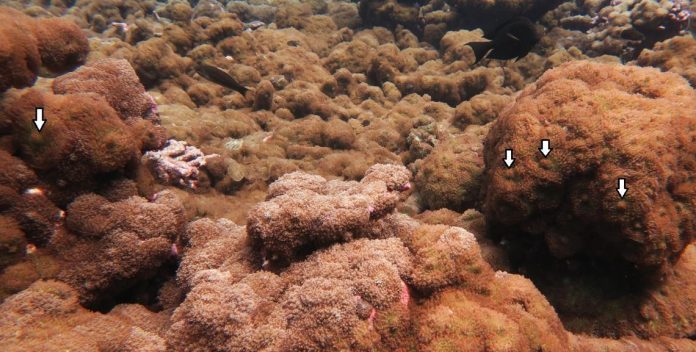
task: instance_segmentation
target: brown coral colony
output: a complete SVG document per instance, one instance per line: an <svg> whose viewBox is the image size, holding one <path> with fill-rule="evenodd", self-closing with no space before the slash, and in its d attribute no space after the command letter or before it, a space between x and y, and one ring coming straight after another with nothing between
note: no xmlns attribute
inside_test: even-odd
<svg viewBox="0 0 696 352"><path fill-rule="evenodd" d="M237 352L340 351L653 352L696 351L696 4L688 1L628 0L423 0L321 0L9 1L0 5L0 350L5 351Z"/></svg>

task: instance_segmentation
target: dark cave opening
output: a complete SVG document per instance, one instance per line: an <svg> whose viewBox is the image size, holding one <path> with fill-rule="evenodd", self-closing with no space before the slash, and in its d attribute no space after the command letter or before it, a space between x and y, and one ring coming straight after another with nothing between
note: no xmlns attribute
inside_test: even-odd
<svg viewBox="0 0 696 352"><path fill-rule="evenodd" d="M602 337L618 338L620 334L612 325L620 321L633 320L640 315L639 308L645 293L659 282L659 273L641 270L618 256L614 259L599 258L584 254L562 259L554 257L548 248L542 236L534 236L527 234L519 234L503 238L499 242L508 256L511 271L529 278L554 308L566 329L574 333L582 333Z"/></svg>
<svg viewBox="0 0 696 352"><path fill-rule="evenodd" d="M166 282L175 278L179 263L178 260L172 260L166 262L155 271L147 273L148 275L133 279L122 283L122 287L115 294L111 295L107 293L102 294L100 301L85 305L85 308L105 314L109 312L116 306L122 304L139 304L154 312L160 312L163 308L160 303L159 298L160 290Z"/></svg>

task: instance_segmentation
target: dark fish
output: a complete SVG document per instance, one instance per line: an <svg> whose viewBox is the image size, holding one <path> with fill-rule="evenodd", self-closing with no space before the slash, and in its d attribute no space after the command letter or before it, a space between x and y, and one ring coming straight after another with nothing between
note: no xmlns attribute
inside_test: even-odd
<svg viewBox="0 0 696 352"><path fill-rule="evenodd" d="M231 75L224 70L219 67L204 63L199 66L197 71L200 75L210 81L223 86L239 92L244 95L250 88L243 86L236 81Z"/></svg>
<svg viewBox="0 0 696 352"><path fill-rule="evenodd" d="M472 42L467 44L472 48L476 56L476 64L484 58L498 59L500 60L519 59L527 55L540 39L541 35L534 24L528 19L524 17L516 17L506 22L497 28L491 40L487 42Z"/></svg>

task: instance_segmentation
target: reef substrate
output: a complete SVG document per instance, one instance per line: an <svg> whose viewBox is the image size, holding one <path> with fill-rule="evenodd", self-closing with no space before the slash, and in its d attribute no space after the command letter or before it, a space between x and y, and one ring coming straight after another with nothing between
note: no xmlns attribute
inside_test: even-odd
<svg viewBox="0 0 696 352"><path fill-rule="evenodd" d="M335 1L5 1L0 9L0 345L3 351L448 351L696 351L696 74L693 3L678 1L631 1L433 0L421 3L391 0ZM529 17L544 35L532 52L516 61L477 60L469 43L485 40L504 18Z"/></svg>

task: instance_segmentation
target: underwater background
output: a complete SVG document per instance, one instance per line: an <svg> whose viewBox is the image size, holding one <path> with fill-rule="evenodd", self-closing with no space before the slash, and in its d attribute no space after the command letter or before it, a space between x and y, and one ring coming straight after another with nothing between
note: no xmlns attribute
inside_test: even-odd
<svg viewBox="0 0 696 352"><path fill-rule="evenodd" d="M249 1L1 0L0 5L0 351L496 351L696 351L696 2L680 0L367 0L357 1L253 0Z"/></svg>

